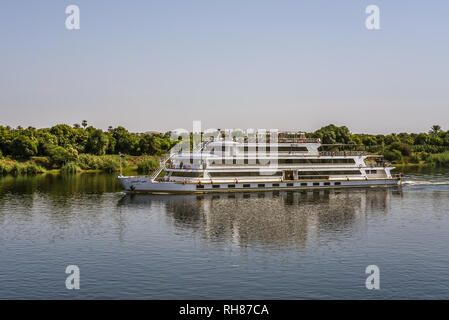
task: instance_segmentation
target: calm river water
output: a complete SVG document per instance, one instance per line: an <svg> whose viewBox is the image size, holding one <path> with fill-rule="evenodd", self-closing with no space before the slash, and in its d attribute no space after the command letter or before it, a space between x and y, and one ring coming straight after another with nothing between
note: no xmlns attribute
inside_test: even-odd
<svg viewBox="0 0 449 320"><path fill-rule="evenodd" d="M449 298L449 171L406 171L404 187L394 189L360 189L323 192L273 192L248 194L192 195L124 195L114 176L86 174L73 176L0 177L0 298L74 299L95 298L180 299L310 299L329 298L334 299ZM380 290L366 290L365 285L365 267L372 264L380 267ZM67 290L65 269L69 264L80 267L80 290Z"/></svg>

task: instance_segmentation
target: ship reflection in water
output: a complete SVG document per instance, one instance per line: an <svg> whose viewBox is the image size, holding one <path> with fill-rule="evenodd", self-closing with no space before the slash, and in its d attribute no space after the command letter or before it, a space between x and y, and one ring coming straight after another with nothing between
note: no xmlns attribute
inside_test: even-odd
<svg viewBox="0 0 449 320"><path fill-rule="evenodd" d="M359 230L363 230L368 215L381 215L389 212L391 197L402 197L401 187L388 189L378 188L373 189L313 191L304 192L294 191L278 191L254 193L235 193L192 195L154 195L128 194L119 201L119 206L148 208L150 212L152 207L165 210L165 215L178 231L193 231L200 234L204 239L215 242L230 242L241 247L254 246L274 247L278 248L296 246L304 248L310 239L314 242L323 237L337 237L341 233L346 238Z"/></svg>

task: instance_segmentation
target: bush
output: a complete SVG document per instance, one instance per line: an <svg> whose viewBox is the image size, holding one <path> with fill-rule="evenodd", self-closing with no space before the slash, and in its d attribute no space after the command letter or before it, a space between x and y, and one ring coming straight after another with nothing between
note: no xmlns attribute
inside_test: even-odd
<svg viewBox="0 0 449 320"><path fill-rule="evenodd" d="M34 164L30 164L25 167L26 173L28 175L33 175L40 174L45 172L45 169L38 165Z"/></svg>
<svg viewBox="0 0 449 320"><path fill-rule="evenodd" d="M74 174L81 170L79 168L74 162L69 162L65 164L61 167L61 173L66 174Z"/></svg>
<svg viewBox="0 0 449 320"><path fill-rule="evenodd" d="M100 169L106 172L111 173L116 172L120 166L119 161L116 160L111 158L105 158L107 159L103 159Z"/></svg>
<svg viewBox="0 0 449 320"><path fill-rule="evenodd" d="M50 157L52 161L52 162L58 166L62 166L68 162L72 162L76 160L77 156L75 153L68 150L62 147L53 145L51 145L47 147L47 153Z"/></svg>
<svg viewBox="0 0 449 320"><path fill-rule="evenodd" d="M414 153L409 159L410 162L413 163L419 163L420 161L420 157L418 153Z"/></svg>
<svg viewBox="0 0 449 320"><path fill-rule="evenodd" d="M52 162L50 158L48 157L42 157L38 156L40 157L31 157L31 161L35 163L35 164L39 166L47 169L51 169L52 167Z"/></svg>
<svg viewBox="0 0 449 320"><path fill-rule="evenodd" d="M103 161L100 157L88 154L81 154L78 159L78 163L82 169L87 170L94 170L99 169L103 166Z"/></svg>
<svg viewBox="0 0 449 320"><path fill-rule="evenodd" d="M403 155L406 156L410 156L412 151L410 146L406 144L398 142L393 142L388 148L388 150L393 152L397 150L398 151Z"/></svg>
<svg viewBox="0 0 449 320"><path fill-rule="evenodd" d="M117 171L120 166L120 163L118 159L109 156L105 156L101 157L88 154L80 154L77 162L81 169L86 170L101 170L110 173ZM124 161L123 163L124 167L126 164Z"/></svg>
<svg viewBox="0 0 449 320"><path fill-rule="evenodd" d="M2 163L0 163L0 175L5 175L9 173L10 173L11 169L10 167Z"/></svg>
<svg viewBox="0 0 449 320"><path fill-rule="evenodd" d="M446 151L446 152L439 154L435 154L430 157L431 162L438 166L443 167L449 167L449 151Z"/></svg>
<svg viewBox="0 0 449 320"><path fill-rule="evenodd" d="M16 162L12 168L11 167L10 174L15 175L22 175L26 174L26 167Z"/></svg>
<svg viewBox="0 0 449 320"><path fill-rule="evenodd" d="M421 155L421 159L426 162L428 162L431 156L430 154L426 152L422 152Z"/></svg>
<svg viewBox="0 0 449 320"><path fill-rule="evenodd" d="M17 158L26 159L37 154L37 140L29 137L28 136L20 135L13 139L11 147L12 149L12 154Z"/></svg>
<svg viewBox="0 0 449 320"><path fill-rule="evenodd" d="M145 160L139 163L138 164L138 172L142 174L148 174L155 170L159 167L159 163L156 160L152 159L147 159L149 160Z"/></svg>
<svg viewBox="0 0 449 320"><path fill-rule="evenodd" d="M396 150L391 150L393 151L386 151L384 155L385 159L394 162L392 161L396 161L398 162L402 161L402 155L400 151Z"/></svg>
<svg viewBox="0 0 449 320"><path fill-rule="evenodd" d="M77 162L81 169L86 170L92 170L99 169L102 165L102 161L99 157L88 154L80 154Z"/></svg>

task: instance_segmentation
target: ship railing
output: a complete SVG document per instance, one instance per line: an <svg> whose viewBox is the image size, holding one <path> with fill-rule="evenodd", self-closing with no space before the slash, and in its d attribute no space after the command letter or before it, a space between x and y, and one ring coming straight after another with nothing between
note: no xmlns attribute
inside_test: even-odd
<svg viewBox="0 0 449 320"><path fill-rule="evenodd" d="M267 138L265 139L251 138L237 139L237 142L250 143L321 143L321 140L318 138L289 138L279 137L276 139Z"/></svg>
<svg viewBox="0 0 449 320"><path fill-rule="evenodd" d="M330 151L320 151L319 154L321 156L365 156L369 154L365 151L334 151L336 152Z"/></svg>
<svg viewBox="0 0 449 320"><path fill-rule="evenodd" d="M306 163L278 163L275 161L268 163L257 163L253 162L249 163L240 162L236 163L216 163L208 165L212 168L223 167L262 167L272 167L276 166L285 168L290 167L315 167L313 166L320 167L356 167L355 163L310 163L312 162Z"/></svg>
<svg viewBox="0 0 449 320"><path fill-rule="evenodd" d="M158 169L153 172L150 176L151 181L152 180L156 179L163 170L168 169L178 168L181 169L201 169L201 167L199 166L187 164L181 167L181 166L173 164L169 164L168 162L177 154L175 153L169 153L160 160L160 164ZM200 152L206 147L209 142L207 141L199 144L193 151L194 152Z"/></svg>
<svg viewBox="0 0 449 320"><path fill-rule="evenodd" d="M150 179L153 180L157 178L162 171L166 168L166 163L176 154L167 154L167 155L163 157L160 161L160 164L158 169L153 172L150 176Z"/></svg>
<svg viewBox="0 0 449 320"><path fill-rule="evenodd" d="M183 164L182 166L178 164L173 164L167 164L165 165L165 169L179 169L192 170L196 170L203 169L203 166L194 164Z"/></svg>
<svg viewBox="0 0 449 320"><path fill-rule="evenodd" d="M163 171L165 169L203 169L203 165L193 164L189 164L189 163L181 165L180 164L170 163L168 162L175 154L172 155L167 157L161 161L161 166L163 167ZM202 152L209 142L201 142L197 147L193 149L192 153L198 153Z"/></svg>
<svg viewBox="0 0 449 320"><path fill-rule="evenodd" d="M199 143L196 148L195 147L193 151L194 153L203 151L205 147L206 147L209 142L210 141L204 141L200 143Z"/></svg>
<svg viewBox="0 0 449 320"><path fill-rule="evenodd" d="M304 139L298 138L285 138L279 137L278 140L279 143L321 143L321 140L318 138L302 138Z"/></svg>
<svg viewBox="0 0 449 320"><path fill-rule="evenodd" d="M370 168L379 167L387 167L391 166L391 163L387 161L379 161L375 162L365 162L365 167L372 167Z"/></svg>

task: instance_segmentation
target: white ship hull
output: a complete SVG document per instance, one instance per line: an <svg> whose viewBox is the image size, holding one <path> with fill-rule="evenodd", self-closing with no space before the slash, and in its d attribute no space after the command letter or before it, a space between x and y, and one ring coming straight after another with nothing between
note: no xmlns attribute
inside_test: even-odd
<svg viewBox="0 0 449 320"><path fill-rule="evenodd" d="M277 190L320 189L336 188L357 187L396 186L401 184L400 178L385 178L342 180L335 180L285 181L281 182L271 181L236 182L195 183L189 182L185 183L179 182L173 182L155 181L149 177L139 176L132 177L120 176L118 179L126 191L138 193L195 193L218 192L240 192L263 191Z"/></svg>

